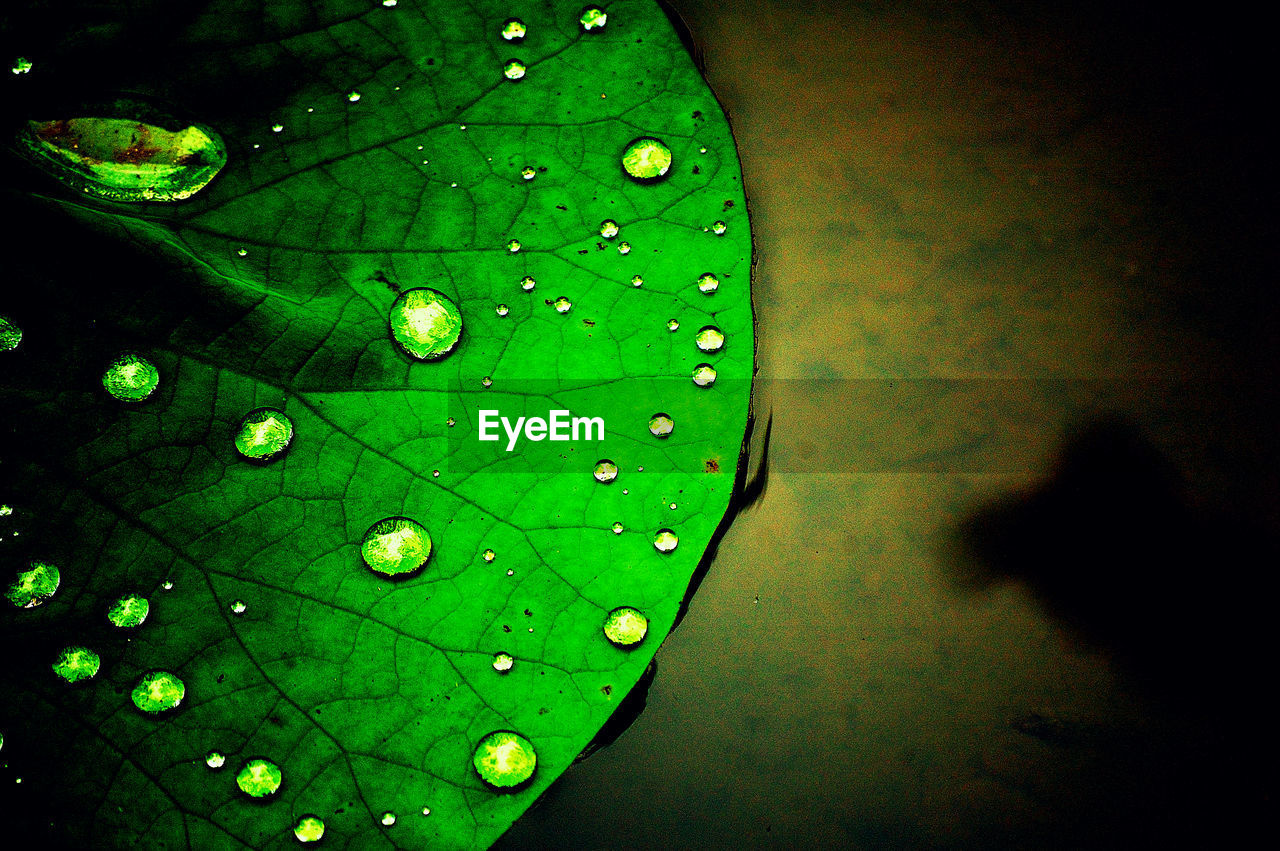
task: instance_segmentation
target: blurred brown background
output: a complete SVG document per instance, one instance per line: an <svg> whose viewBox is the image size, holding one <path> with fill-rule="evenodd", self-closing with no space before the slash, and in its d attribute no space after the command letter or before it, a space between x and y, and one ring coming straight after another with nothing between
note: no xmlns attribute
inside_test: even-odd
<svg viewBox="0 0 1280 851"><path fill-rule="evenodd" d="M1273 103L1258 22L1226 4L1182 14L1158 5L943 3L854 4L679 0L678 6L737 133L760 261L754 283L760 336L757 417L774 416L766 492L730 529L684 620L662 648L646 711L616 743L572 769L506 837L500 847L1112 847L1170 840L1231 841L1270 805L1275 736L1259 689L1273 667L1267 630L1280 508L1273 420L1275 369L1274 156L1260 129Z"/></svg>

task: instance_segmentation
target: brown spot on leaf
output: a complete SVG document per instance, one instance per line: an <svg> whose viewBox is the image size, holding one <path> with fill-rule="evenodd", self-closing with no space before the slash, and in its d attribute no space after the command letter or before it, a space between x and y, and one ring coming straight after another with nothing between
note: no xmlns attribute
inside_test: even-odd
<svg viewBox="0 0 1280 851"><path fill-rule="evenodd" d="M709 458L705 460L704 466L705 472L712 473L720 473L720 466L718 460L713 458Z"/></svg>

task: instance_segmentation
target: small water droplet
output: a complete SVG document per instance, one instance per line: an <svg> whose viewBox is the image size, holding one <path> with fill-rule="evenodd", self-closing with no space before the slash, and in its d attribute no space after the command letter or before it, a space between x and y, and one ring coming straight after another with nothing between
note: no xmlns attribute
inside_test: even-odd
<svg viewBox="0 0 1280 851"><path fill-rule="evenodd" d="M727 224L723 221L717 220L712 224L711 229L714 234L719 235L724 235L727 230Z"/></svg>
<svg viewBox="0 0 1280 851"><path fill-rule="evenodd" d="M642 276L637 274L631 278L631 284L635 287L640 287L644 283Z"/></svg>
<svg viewBox="0 0 1280 851"><path fill-rule="evenodd" d="M625 255L631 252L631 247L629 242L624 241L618 244L617 250L619 254Z"/></svg>
<svg viewBox="0 0 1280 851"><path fill-rule="evenodd" d="M220 769L225 763L225 756L220 752L216 750L210 750L205 757L205 762L208 767L212 769Z"/></svg>
<svg viewBox="0 0 1280 851"><path fill-rule="evenodd" d="M121 628L135 628L141 625L146 619L149 613L149 600L135 593L129 593L118 598L109 608L107 614L108 620L115 626Z"/></svg>
<svg viewBox="0 0 1280 851"><path fill-rule="evenodd" d="M49 600L60 586L60 571L56 566L43 562L33 561L27 570L18 572L16 577L6 590L6 597L13 606L20 608L34 608Z"/></svg>
<svg viewBox="0 0 1280 851"><path fill-rule="evenodd" d="M572 304L568 298L562 296L555 299L554 306L557 311L562 314L566 314L570 311Z"/></svg>
<svg viewBox="0 0 1280 851"><path fill-rule="evenodd" d="M593 475L598 482L607 483L614 481L618 475L618 467L613 461L606 459L601 459L595 466Z"/></svg>
<svg viewBox="0 0 1280 851"><path fill-rule="evenodd" d="M414 288L402 292L393 303L389 318L389 327L394 340L407 354L419 360L436 360L449 354L458 342L463 328L462 315L454 303L440 292L427 288Z"/></svg>
<svg viewBox="0 0 1280 851"><path fill-rule="evenodd" d="M511 253L516 253L520 251L522 246L518 239L512 238L506 245L507 250Z"/></svg>
<svg viewBox="0 0 1280 851"><path fill-rule="evenodd" d="M258 798L268 797L278 791L282 782L282 772L276 764L266 758L253 758L246 762L237 775L236 780L237 785L242 792L249 797Z"/></svg>
<svg viewBox="0 0 1280 851"><path fill-rule="evenodd" d="M271 128L274 133L281 133L284 128L283 124L279 123L275 123Z"/></svg>
<svg viewBox="0 0 1280 851"><path fill-rule="evenodd" d="M440 472L437 468L437 470L433 470L432 474L434 478L439 478L440 474Z"/></svg>
<svg viewBox="0 0 1280 851"><path fill-rule="evenodd" d="M69 683L77 683L94 677L100 669L100 658L97 653L83 646L70 646L63 649L51 666L54 673L59 677Z"/></svg>
<svg viewBox="0 0 1280 851"><path fill-rule="evenodd" d="M446 425L449 427L453 427L456 425L456 421L453 417L449 417L446 421Z"/></svg>
<svg viewBox="0 0 1280 851"><path fill-rule="evenodd" d="M141 402L148 398L158 386L160 378L158 370L150 361L136 354L126 353L117 358L105 372L102 379L103 386L112 397L125 402Z"/></svg>
<svg viewBox="0 0 1280 851"><path fill-rule="evenodd" d="M21 328L7 316L0 315L0 351L10 351L16 348L20 344L23 334Z"/></svg>
<svg viewBox="0 0 1280 851"><path fill-rule="evenodd" d="M251 410L242 420L238 428L233 441L236 450L240 456L248 461L265 464L283 457L290 445L294 434L291 420L283 412L273 408L264 407Z"/></svg>
<svg viewBox="0 0 1280 851"><path fill-rule="evenodd" d="M530 276L526 276L520 280L520 284L522 289L527 292L531 291L535 288L536 282L534 278Z"/></svg>
<svg viewBox="0 0 1280 851"><path fill-rule="evenodd" d="M459 130L461 131L465 131L468 127L464 124L460 124L462 125L459 125Z"/></svg>
<svg viewBox="0 0 1280 851"><path fill-rule="evenodd" d="M527 33L527 28L523 21L517 18L508 18L503 24L501 32L502 37L507 41L518 42L523 40Z"/></svg>
<svg viewBox="0 0 1280 851"><path fill-rule="evenodd" d="M629 490L624 488L622 491L623 495L627 495L629 494Z"/></svg>
<svg viewBox="0 0 1280 851"><path fill-rule="evenodd" d="M494 655L492 664L494 669L500 673L505 673L511 670L514 663L514 659L509 653L503 652L499 652Z"/></svg>
<svg viewBox="0 0 1280 851"><path fill-rule="evenodd" d="M692 379L695 384L700 387L708 387L714 384L717 377L717 373L714 367L709 364L704 363L696 366L692 373Z"/></svg>
<svg viewBox="0 0 1280 851"><path fill-rule="evenodd" d="M307 814L299 817L293 828L294 837L300 842L307 843L320 841L324 837L325 827L323 820L315 815ZM395 0L389 0L390 5L394 5ZM388 5L388 0L384 0L384 5Z"/></svg>
<svg viewBox="0 0 1280 851"><path fill-rule="evenodd" d="M507 576L513 576L514 574L514 569L508 569L507 572Z"/></svg>
<svg viewBox="0 0 1280 851"><path fill-rule="evenodd" d="M717 277L711 273L704 273L698 278L697 283L698 289L705 294L709 294L713 293L718 289L719 281Z"/></svg>
<svg viewBox="0 0 1280 851"><path fill-rule="evenodd" d="M695 337L695 341L697 348L704 352L715 352L720 350L723 346L725 342L725 337L722 331L718 328L714 326L704 326L697 333Z"/></svg>
<svg viewBox="0 0 1280 851"><path fill-rule="evenodd" d="M661 438L668 438L673 431L674 425L673 419L666 413L655 413L649 420L648 427L651 434L656 437Z"/></svg>
<svg viewBox="0 0 1280 851"><path fill-rule="evenodd" d="M430 808L424 806L422 810L422 815L424 816L428 816L432 813L431 812Z"/></svg>
<svg viewBox="0 0 1280 851"><path fill-rule="evenodd" d="M500 304L494 309L498 316L503 317L507 316L509 313L509 307L505 304Z"/></svg>
<svg viewBox="0 0 1280 851"><path fill-rule="evenodd" d="M231 612L236 615L242 615L247 609L247 605L244 601L237 599L231 604L230 609Z"/></svg>
<svg viewBox="0 0 1280 851"><path fill-rule="evenodd" d="M609 219L602 221L599 227L600 236L606 239L612 239L618 235L620 229L617 223Z"/></svg>
<svg viewBox="0 0 1280 851"><path fill-rule="evenodd" d="M486 388L492 387L493 382L492 378L488 376L484 376L481 380L482 385Z"/></svg>
<svg viewBox="0 0 1280 851"><path fill-rule="evenodd" d="M677 319L671 318L673 319L669 319L666 325L667 329L672 332L678 330L680 324Z"/></svg>
<svg viewBox="0 0 1280 851"><path fill-rule="evenodd" d="M380 823L385 826L393 826L396 822L396 816L393 812L388 810L382 813L379 819Z"/></svg>
<svg viewBox="0 0 1280 851"><path fill-rule="evenodd" d="M170 580L166 580L162 585L163 590L172 590L175 584Z"/></svg>
<svg viewBox="0 0 1280 851"><path fill-rule="evenodd" d="M675 510L677 509L677 505L675 502L671 502L669 506L670 511L671 510Z"/></svg>
<svg viewBox="0 0 1280 851"><path fill-rule="evenodd" d="M0 505L0 517L7 517L13 513L13 505Z"/></svg>
<svg viewBox="0 0 1280 851"><path fill-rule="evenodd" d="M361 555L366 565L376 573L393 577L405 576L421 569L429 559L432 548L431 538L425 527L413 519L401 516L393 516L377 522L366 533L361 544Z"/></svg>
<svg viewBox="0 0 1280 851"><path fill-rule="evenodd" d="M382 0L382 4L386 7L395 7L397 4L397 0Z"/></svg>
<svg viewBox="0 0 1280 851"><path fill-rule="evenodd" d="M525 181L531 180L535 177L537 173L535 169L529 166L525 166L521 171L521 175Z"/></svg>
<svg viewBox="0 0 1280 851"><path fill-rule="evenodd" d="M579 18L579 22L584 31L593 32L601 31L607 25L607 13L600 7L595 5L591 5L584 8L581 12Z"/></svg>
<svg viewBox="0 0 1280 851"><path fill-rule="evenodd" d="M620 522L614 522L611 528L615 535L620 535L624 530L624 525Z"/></svg>
<svg viewBox="0 0 1280 851"><path fill-rule="evenodd" d="M624 150L621 159L624 170L633 179L643 182L650 182L658 180L667 174L672 164L672 152L662 140L651 137L640 137L631 141Z"/></svg>
<svg viewBox="0 0 1280 851"><path fill-rule="evenodd" d="M706 154L708 149L704 146L699 148L699 153L702 154Z"/></svg>
<svg viewBox="0 0 1280 851"><path fill-rule="evenodd" d="M30 60L24 57L17 57L10 71L15 75L29 74L35 64Z"/></svg>
<svg viewBox="0 0 1280 851"><path fill-rule="evenodd" d="M514 81L522 79L526 75L527 68L524 63L516 59L510 59L503 65L503 74L506 79Z"/></svg>
<svg viewBox="0 0 1280 851"><path fill-rule="evenodd" d="M513 731L499 730L486 735L478 744L473 755L473 766L481 780L489 786L499 790L513 790L528 781L535 773L537 758L533 745L527 738Z"/></svg>
<svg viewBox="0 0 1280 851"><path fill-rule="evenodd" d="M485 549L482 553L482 557L484 561L490 563L494 561L496 557L495 551L492 549Z"/></svg>
<svg viewBox="0 0 1280 851"><path fill-rule="evenodd" d="M176 708L185 697L185 685L180 678L168 671L156 670L143 675L133 689L131 695L134 705L139 709L150 714L155 714Z"/></svg>
<svg viewBox="0 0 1280 851"><path fill-rule="evenodd" d="M352 103L357 102L361 99L361 93L353 90L347 94L347 100Z"/></svg>
<svg viewBox="0 0 1280 851"><path fill-rule="evenodd" d="M669 553L673 551L677 548L679 541L678 536L670 529L660 529L655 533L653 541L655 549L662 553Z"/></svg>
<svg viewBox="0 0 1280 851"><path fill-rule="evenodd" d="M238 256L242 257L247 256L248 252L247 249L241 248L236 251Z"/></svg>
<svg viewBox="0 0 1280 851"><path fill-rule="evenodd" d="M641 611L629 606L623 606L614 609L608 613L603 624L604 636L615 646L629 648L637 646L647 634L648 626L648 619Z"/></svg>

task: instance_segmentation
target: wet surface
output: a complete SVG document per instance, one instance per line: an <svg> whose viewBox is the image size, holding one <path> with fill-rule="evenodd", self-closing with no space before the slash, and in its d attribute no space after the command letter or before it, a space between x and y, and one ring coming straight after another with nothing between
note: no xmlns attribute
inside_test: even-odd
<svg viewBox="0 0 1280 851"><path fill-rule="evenodd" d="M895 7L733 1L677 3L738 134L759 260L754 286L760 334L757 427L772 412L768 487L728 532L681 625L665 643L643 715L609 747L571 769L498 847L1092 847L1175 838L1227 841L1266 811L1275 783L1261 770L1274 756L1274 738L1255 719L1280 518L1280 470L1269 414L1275 403L1273 168L1262 144L1256 88L1264 53L1244 24L1075 4L909 4Z"/></svg>

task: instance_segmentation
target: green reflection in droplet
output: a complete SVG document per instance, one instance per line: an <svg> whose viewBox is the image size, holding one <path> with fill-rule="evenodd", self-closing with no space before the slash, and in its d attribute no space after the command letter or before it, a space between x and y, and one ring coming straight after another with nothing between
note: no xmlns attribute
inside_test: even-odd
<svg viewBox="0 0 1280 851"><path fill-rule="evenodd" d="M294 836L300 842L304 843L317 842L323 838L325 827L323 820L317 816L308 814L299 817L293 829Z"/></svg>
<svg viewBox="0 0 1280 851"><path fill-rule="evenodd" d="M584 8L581 12L579 18L579 22L584 31L593 32L597 32L603 29L607 23L607 15L603 9L595 5L591 5Z"/></svg>
<svg viewBox="0 0 1280 851"><path fill-rule="evenodd" d="M68 683L75 683L92 678L98 673L100 666L100 658L97 653L83 646L70 646L62 650L57 658L51 666L54 673Z"/></svg>
<svg viewBox="0 0 1280 851"><path fill-rule="evenodd" d="M725 342L725 336L721 330L714 326L704 326L697 333L695 337L695 343L698 349L704 352L715 352L720 350L723 346Z"/></svg>
<svg viewBox="0 0 1280 851"><path fill-rule="evenodd" d="M614 221L610 219L603 220L599 227L600 236L606 239L612 239L617 236L620 230L619 225Z"/></svg>
<svg viewBox="0 0 1280 851"><path fill-rule="evenodd" d="M10 351L16 348L20 344L23 334L21 328L12 320L8 316L0 315L0 351Z"/></svg>
<svg viewBox="0 0 1280 851"><path fill-rule="evenodd" d="M709 387L715 383L717 376L717 372L714 367L709 364L704 363L696 365L692 373L692 379L695 384L700 387Z"/></svg>
<svg viewBox="0 0 1280 851"><path fill-rule="evenodd" d="M641 181L653 181L666 175L672 164L672 152L661 140L651 137L639 137L629 142L622 155L622 164L627 174L634 179Z"/></svg>
<svg viewBox="0 0 1280 851"><path fill-rule="evenodd" d="M483 782L497 790L512 790L528 781L535 771L537 758L533 745L527 738L513 731L502 730L491 733L484 737L477 746L473 758L473 766Z"/></svg>
<svg viewBox="0 0 1280 851"><path fill-rule="evenodd" d="M495 670L500 673L506 673L512 669L514 662L514 658L511 654L504 652L499 652L494 655L492 665Z"/></svg>
<svg viewBox="0 0 1280 851"><path fill-rule="evenodd" d="M33 608L42 604L54 595L60 585L60 572L56 566L41 562L31 562L29 569L19 572L6 591L6 598L17 608Z"/></svg>
<svg viewBox="0 0 1280 851"><path fill-rule="evenodd" d="M603 483L609 483L615 480L618 475L618 467L613 461L606 459L599 460L594 468L593 474L596 481Z"/></svg>
<svg viewBox="0 0 1280 851"><path fill-rule="evenodd" d="M107 614L109 621L114 625L121 628L134 628L140 626L146 619L149 613L149 601L144 597L135 593L129 593L118 598L110 607Z"/></svg>
<svg viewBox="0 0 1280 851"><path fill-rule="evenodd" d="M568 313L572 306L572 302L567 297L561 296L554 301L554 306L557 312L564 314Z"/></svg>
<svg viewBox="0 0 1280 851"><path fill-rule="evenodd" d="M216 750L210 750L205 757L205 762L208 767L212 769L220 769L225 763L225 755Z"/></svg>
<svg viewBox="0 0 1280 851"><path fill-rule="evenodd" d="M652 435L656 437L663 438L669 437L673 430L674 426L673 420L668 414L662 413L656 413L649 419L649 429Z"/></svg>
<svg viewBox="0 0 1280 851"><path fill-rule="evenodd" d="M677 548L679 540L677 535L671 529L661 529L655 533L653 542L656 550L663 553L669 553L673 551Z"/></svg>
<svg viewBox="0 0 1280 851"><path fill-rule="evenodd" d="M380 823L385 826L393 826L396 822L397 818L393 811L388 810L382 812L379 818Z"/></svg>
<svg viewBox="0 0 1280 851"><path fill-rule="evenodd" d="M709 295L715 292L718 288L720 281L713 273L704 273L698 278L697 283L698 289L705 294Z"/></svg>
<svg viewBox="0 0 1280 851"><path fill-rule="evenodd" d="M245 459L255 462L266 463L277 459L285 453L291 442L294 432L290 418L282 412L273 408L263 407L252 410L242 419L234 438L234 445L238 453Z"/></svg>
<svg viewBox="0 0 1280 851"><path fill-rule="evenodd" d="M280 768L272 762L264 758L255 758L247 761L237 775L236 780L237 785L244 794L254 798L262 798L274 794L280 787L282 780L282 774Z"/></svg>
<svg viewBox="0 0 1280 851"><path fill-rule="evenodd" d="M506 62L503 67L503 76L508 80L514 81L522 79L526 75L527 67L523 62L515 59L511 59Z"/></svg>
<svg viewBox="0 0 1280 851"><path fill-rule="evenodd" d="M518 42L524 39L527 33L526 25L519 18L508 18L503 24L501 35L505 40Z"/></svg>
<svg viewBox="0 0 1280 851"><path fill-rule="evenodd" d="M452 351L460 338L463 326L462 315L454 303L440 292L426 288L414 288L402 292L392 305L389 322L393 338L408 355L420 360L434 360L444 357Z"/></svg>
<svg viewBox="0 0 1280 851"><path fill-rule="evenodd" d="M375 572L388 576L404 576L421 569L431 554L432 544L430 536L425 527L413 519L398 516L384 519L373 525L364 536L361 548L361 554L367 566Z"/></svg>
<svg viewBox="0 0 1280 851"><path fill-rule="evenodd" d="M158 370L150 361L136 354L128 353L122 355L108 367L101 382L109 394L120 401L131 402L140 402L148 398L154 391L158 385L160 378Z"/></svg>
<svg viewBox="0 0 1280 851"><path fill-rule="evenodd" d="M603 624L603 632L607 639L617 647L633 647L639 644L647 634L648 626L648 619L643 613L633 607L623 606L614 609L608 613Z"/></svg>
<svg viewBox="0 0 1280 851"><path fill-rule="evenodd" d="M176 708L185 696L185 683L172 672L158 670L148 672L141 677L133 689L131 695L133 703L138 709L151 714L155 714Z"/></svg>

